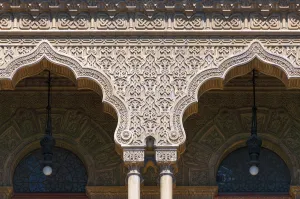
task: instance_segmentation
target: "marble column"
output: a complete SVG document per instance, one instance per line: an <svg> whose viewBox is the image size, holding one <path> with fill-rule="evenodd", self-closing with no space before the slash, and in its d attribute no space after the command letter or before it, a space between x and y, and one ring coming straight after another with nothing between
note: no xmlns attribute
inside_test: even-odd
<svg viewBox="0 0 300 199"><path fill-rule="evenodd" d="M133 166L128 166L129 171L127 175L128 191L128 198L131 199L140 199L140 186L141 182L140 167L137 165L131 165Z"/></svg>
<svg viewBox="0 0 300 199"><path fill-rule="evenodd" d="M155 158L157 163L160 167L160 198L163 199L172 199L173 197L173 178L174 166L176 165L177 159L177 148L171 147L167 148L156 148L155 151Z"/></svg>
<svg viewBox="0 0 300 199"><path fill-rule="evenodd" d="M170 165L161 165L160 168L160 198L163 199L173 199L173 167Z"/></svg>
<svg viewBox="0 0 300 199"><path fill-rule="evenodd" d="M123 150L123 157L124 163L128 168L127 180L128 188L128 198L131 199L140 199L140 191L141 181L140 168L143 167L144 163L144 149L131 148L127 148Z"/></svg>

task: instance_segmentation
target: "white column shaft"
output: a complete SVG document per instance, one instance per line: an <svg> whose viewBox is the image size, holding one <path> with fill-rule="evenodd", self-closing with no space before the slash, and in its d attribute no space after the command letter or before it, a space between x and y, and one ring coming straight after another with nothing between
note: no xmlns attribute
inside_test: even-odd
<svg viewBox="0 0 300 199"><path fill-rule="evenodd" d="M135 167L131 168L128 174L128 180L127 178L128 186L128 199L140 199L140 176L139 169Z"/></svg>
<svg viewBox="0 0 300 199"><path fill-rule="evenodd" d="M161 195L160 198L163 199L173 199L173 179L171 175L162 175L160 179L160 191Z"/></svg>
<svg viewBox="0 0 300 199"><path fill-rule="evenodd" d="M173 199L173 171L171 166L163 166L161 167L160 180L160 199Z"/></svg>

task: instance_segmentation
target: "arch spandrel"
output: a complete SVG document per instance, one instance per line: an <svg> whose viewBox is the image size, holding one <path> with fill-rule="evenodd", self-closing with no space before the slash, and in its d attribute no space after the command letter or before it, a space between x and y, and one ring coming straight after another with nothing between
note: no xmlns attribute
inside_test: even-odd
<svg viewBox="0 0 300 199"><path fill-rule="evenodd" d="M57 51L47 40L43 40L34 48L24 48L22 53L15 57L11 57L11 61L1 67L0 69L1 89L9 87L11 89L22 79L37 74L43 70L48 69L68 77L72 80L76 79L78 81L79 89L89 88L99 93L103 94L103 102L114 107L116 114L111 111L113 115L118 115L118 126L115 135L115 141L120 146L124 144L120 138L122 131L124 131L127 125L127 109L122 100L117 97L114 93L113 86L106 74L101 71L92 69L87 65L85 66L75 57ZM46 66L45 65L37 66L39 62L43 63L45 59L54 64ZM63 68L67 68L67 71Z"/></svg>
<svg viewBox="0 0 300 199"><path fill-rule="evenodd" d="M214 87L221 88L225 79L231 75L225 76L239 66L248 63L255 58L266 63L261 69L261 71L273 76L279 77L289 87L297 87L300 81L296 80L298 74L297 61L287 49L281 50L288 47L280 46L279 50L274 48L265 41L256 40L251 43L249 39L241 43L233 39L230 48L225 43L217 46L197 43L187 38L185 45L174 39L172 45L167 45L162 46L155 43L144 45L138 45L135 40L126 40L126 44L118 44L118 38L112 46L109 38L104 38L101 44L97 43L89 44L76 43L61 45L59 40L43 40L33 48L33 43L23 55L13 56L10 63L2 64L0 70L2 79L10 80L13 76L13 71L22 68L29 68L28 64L35 64L43 59L48 59L50 62L72 68L78 83L84 88L88 87L85 79L93 79L96 85L100 86L104 97L103 101L113 106L119 119L115 140L121 146L142 149L145 145L145 138L152 135L156 140L157 148L172 147L183 151L186 137L182 125L183 112L188 108L190 113L185 115L186 117L199 109L189 106L192 104L196 105L199 90L207 82L206 88L202 92L206 91ZM10 81L2 81L1 87L7 87ZM231 77L239 74L239 72L234 72ZM206 81L213 78L213 83ZM249 67L244 70L249 71ZM145 39L140 37L141 41Z"/></svg>

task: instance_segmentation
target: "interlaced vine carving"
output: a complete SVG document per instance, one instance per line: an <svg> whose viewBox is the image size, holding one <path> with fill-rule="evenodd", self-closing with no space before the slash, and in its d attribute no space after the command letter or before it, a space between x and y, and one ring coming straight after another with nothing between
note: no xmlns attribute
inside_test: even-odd
<svg viewBox="0 0 300 199"><path fill-rule="evenodd" d="M251 43L252 39L223 39L215 40L217 45L212 44L212 39L192 39L186 38L184 41L180 39L154 39L142 38L134 39L110 38L100 39L96 38L89 40L73 40L69 44L59 45L60 39L54 39L49 42L43 41L34 48L36 44L26 45L4 45L0 46L2 58L0 64L0 78L11 78L17 69L26 65L34 63L44 58L67 67L74 71L77 77L88 77L97 81L103 89L105 101L113 105L119 114L119 124L115 134L115 141L122 146L144 147L146 137L151 136L155 138L157 146L179 146L185 142L185 135L182 125L182 115L185 109L192 103L197 101L197 94L200 86L207 80L213 77L224 77L224 74L232 68L249 62L256 57L266 62L271 63L281 68L289 76L299 76L300 72L298 68L298 54L300 50L298 46L288 46L284 44L276 46L269 45L267 40L256 41Z"/></svg>
<svg viewBox="0 0 300 199"><path fill-rule="evenodd" d="M39 29L48 29L50 28L50 24L49 22L51 18L50 14L48 13L43 13L39 15L34 19L30 14L26 13L21 13L19 17L20 17L19 22L20 29L27 30L34 29L32 30Z"/></svg>
<svg viewBox="0 0 300 199"><path fill-rule="evenodd" d="M281 18L280 14L273 14L269 16L265 19L261 14L255 13L253 14L251 14L250 17L251 28L254 29L260 29L269 30L267 29L273 30L277 30L281 28L280 26L281 24Z"/></svg>

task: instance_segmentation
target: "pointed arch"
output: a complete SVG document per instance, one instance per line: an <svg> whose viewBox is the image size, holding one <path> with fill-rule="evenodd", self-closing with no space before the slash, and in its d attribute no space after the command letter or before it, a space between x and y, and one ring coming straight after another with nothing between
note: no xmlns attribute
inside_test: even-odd
<svg viewBox="0 0 300 199"><path fill-rule="evenodd" d="M49 69L61 75L77 81L79 88L88 88L98 93L102 93L103 97L103 103L108 104L114 109L118 118L118 124L115 133L115 142L119 145L124 144L122 141L121 134L125 129L127 121L126 122L127 114L127 109L122 100L117 97L114 93L112 84L107 76L103 72L84 67L75 57L59 52L54 48L51 45L47 40L43 40L30 52L14 58L4 68L0 69L0 89L13 89L17 82L25 78L36 74L45 69ZM37 64L44 61L42 60L46 60L53 64L43 65ZM111 109L106 107L105 110L113 112Z"/></svg>
<svg viewBox="0 0 300 199"><path fill-rule="evenodd" d="M185 135L183 127L183 120L198 111L198 96L212 89L222 89L225 81L226 82L235 77L241 76L248 73L254 68L268 75L273 76L281 80L285 84L287 88L300 88L300 67L295 65L287 58L269 51L257 40L254 40L244 51L226 59L215 68L213 68L198 72L191 80L188 85L187 93L188 94L178 100L174 108L173 124L179 134ZM264 63L261 65L247 64L254 60L254 64L258 61ZM183 144L184 144L186 137L185 138Z"/></svg>

